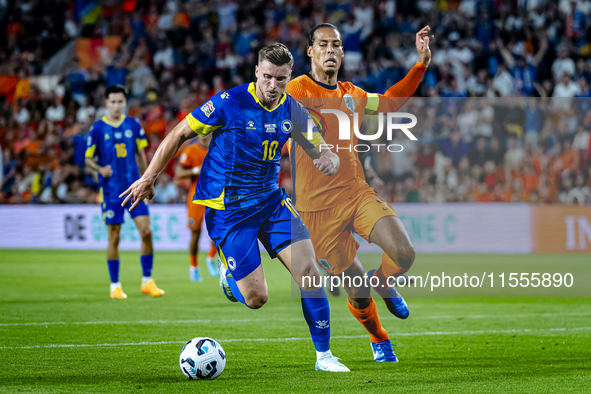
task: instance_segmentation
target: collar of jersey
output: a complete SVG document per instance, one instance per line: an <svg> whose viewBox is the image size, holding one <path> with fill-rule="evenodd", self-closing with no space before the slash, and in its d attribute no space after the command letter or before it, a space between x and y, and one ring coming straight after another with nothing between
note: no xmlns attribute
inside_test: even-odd
<svg viewBox="0 0 591 394"><path fill-rule="evenodd" d="M126 117L123 113L121 116L121 119L119 123L112 123L111 120L110 122L106 116L104 116L102 118L102 120L109 125L116 128L120 126L122 124Z"/></svg>
<svg viewBox="0 0 591 394"><path fill-rule="evenodd" d="M260 104L263 108L269 112L273 111L283 104L287 97L284 91L281 99L278 104L274 108L270 110L265 107L260 101L256 94L254 82L251 82L248 87L248 91L253 97L256 102Z"/></svg>
<svg viewBox="0 0 591 394"><path fill-rule="evenodd" d="M308 73L306 74L304 74L314 82L323 88L330 90L336 90L338 85L337 84L333 85L330 85L322 83L316 80Z"/></svg>

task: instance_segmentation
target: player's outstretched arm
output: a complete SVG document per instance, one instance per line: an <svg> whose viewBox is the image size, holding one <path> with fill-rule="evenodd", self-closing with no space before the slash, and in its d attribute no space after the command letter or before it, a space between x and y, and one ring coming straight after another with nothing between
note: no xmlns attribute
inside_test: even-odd
<svg viewBox="0 0 591 394"><path fill-rule="evenodd" d="M129 210L131 211L136 208L139 203L145 199L152 199L154 195L154 185L155 181L168 162L172 159L182 144L187 140L196 136L195 132L191 128L187 120L183 119L166 137L159 146L150 164L140 179L135 182L124 192L119 197L126 197L122 204L123 207L131 200L132 204Z"/></svg>
<svg viewBox="0 0 591 394"><path fill-rule="evenodd" d="M314 164L324 175L331 176L335 174L338 170L340 166L340 159L335 153L334 154L326 143L322 142L321 144L317 146L313 149L305 149L305 151L313 160Z"/></svg>

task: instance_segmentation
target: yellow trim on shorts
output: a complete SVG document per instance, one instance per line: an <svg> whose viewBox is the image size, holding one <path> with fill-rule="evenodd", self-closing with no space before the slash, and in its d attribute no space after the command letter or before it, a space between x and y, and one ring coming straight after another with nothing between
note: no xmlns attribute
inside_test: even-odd
<svg viewBox="0 0 591 394"><path fill-rule="evenodd" d="M221 195L217 198L205 200L193 200L194 205L195 204L202 205L218 210L225 210L224 195L225 197L225 189L223 189Z"/></svg>

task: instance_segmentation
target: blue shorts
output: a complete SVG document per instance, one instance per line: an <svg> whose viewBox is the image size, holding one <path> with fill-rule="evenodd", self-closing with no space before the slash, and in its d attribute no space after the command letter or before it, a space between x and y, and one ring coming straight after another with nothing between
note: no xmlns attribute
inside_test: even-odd
<svg viewBox="0 0 591 394"><path fill-rule="evenodd" d="M218 210L207 208L205 218L209 236L215 243L222 261L232 275L235 280L240 280L252 273L261 263L261 259L257 239L264 245L271 258L275 258L279 252L291 244L301 240L310 238L309 233L299 215L293 206L285 190L280 189L258 206L242 209Z"/></svg>
<svg viewBox="0 0 591 394"><path fill-rule="evenodd" d="M122 207L120 202L101 202L102 214L103 220L106 225L113 225L122 224L124 221L124 211L128 211L129 207L131 206L131 202L128 202L125 207ZM143 200L133 211L129 212L132 218L149 215L148 207Z"/></svg>

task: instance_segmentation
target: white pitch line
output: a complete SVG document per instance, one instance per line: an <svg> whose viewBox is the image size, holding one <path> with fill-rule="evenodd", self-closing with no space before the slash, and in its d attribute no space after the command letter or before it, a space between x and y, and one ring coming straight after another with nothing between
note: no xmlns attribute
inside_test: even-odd
<svg viewBox="0 0 591 394"><path fill-rule="evenodd" d="M441 331L410 333L396 333L392 335L396 337L401 336L426 336L449 335L469 335L492 334L504 334L527 333L549 331L549 332L564 331L586 331L591 330L591 327L584 327L562 328L532 329L485 330L453 331ZM56 344L44 345L22 346L8 346L0 347L0 350L31 349L50 348L71 348L94 347L110 347L133 346L173 344L183 344L187 341L161 341L157 342L118 343L88 344ZM240 342L286 342L293 341L310 340L310 337L288 337L286 338L246 338L220 339L219 343ZM354 335L332 336L331 339L351 339L366 338L367 334L361 335Z"/></svg>
<svg viewBox="0 0 591 394"><path fill-rule="evenodd" d="M160 324L197 324L230 323L263 322L272 321L276 322L297 321L301 321L302 317L296 318L274 319L210 319L188 320L151 320L129 321L95 321L73 322L36 322L14 323L0 323L0 327L25 326L73 325L137 325ZM591 313L528 313L526 314L485 315L437 315L431 316L427 315L417 316L413 315L413 319L443 319L466 318L474 319L489 318L512 318L535 317L577 316L589 316ZM351 317L345 318L333 318L332 321L355 320ZM399 319L393 316L380 317L380 320Z"/></svg>

